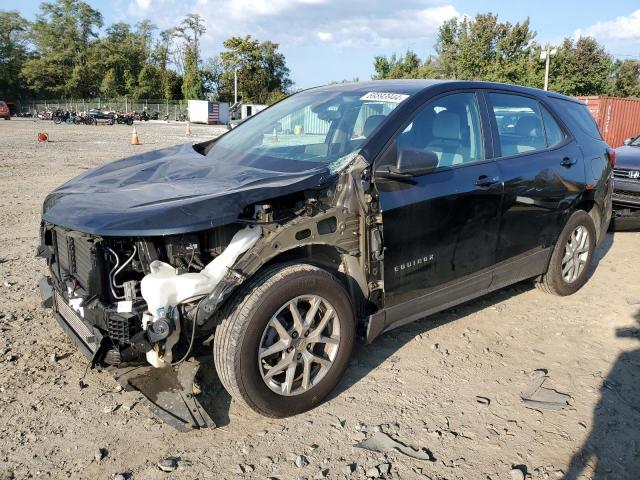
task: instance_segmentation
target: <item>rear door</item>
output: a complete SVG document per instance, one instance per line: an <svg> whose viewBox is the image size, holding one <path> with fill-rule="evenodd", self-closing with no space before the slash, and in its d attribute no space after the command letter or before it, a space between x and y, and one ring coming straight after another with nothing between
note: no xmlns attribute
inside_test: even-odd
<svg viewBox="0 0 640 480"><path fill-rule="evenodd" d="M506 284L538 274L545 268L548 254L563 226L568 212L584 188L584 169L582 153L576 141L551 110L534 97L511 93L493 91L485 93L494 133L494 148L501 177L504 183L504 197L496 256L497 267L493 285ZM503 267L511 263L510 269Z"/></svg>
<svg viewBox="0 0 640 480"><path fill-rule="evenodd" d="M384 272L385 304L387 308L422 297L407 310L402 311L395 317L410 322L412 314L419 314L469 295L481 292L489 286L498 234L502 191L498 168L485 147L490 147L490 136L476 91L467 91L447 94L429 101L412 117L383 155L377 167L382 163L394 164L399 149L421 149L433 152L439 157L438 167L431 173L414 177L407 181L387 180L376 180L382 213L384 245Z"/></svg>

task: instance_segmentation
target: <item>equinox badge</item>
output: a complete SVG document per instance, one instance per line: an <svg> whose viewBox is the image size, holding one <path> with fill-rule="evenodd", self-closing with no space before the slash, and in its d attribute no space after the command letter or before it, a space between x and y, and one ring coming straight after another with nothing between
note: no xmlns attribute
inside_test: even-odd
<svg viewBox="0 0 640 480"><path fill-rule="evenodd" d="M398 265L394 266L394 270L395 274L399 274L408 273L419 269L433 262L435 258L434 254L429 254L419 258L404 262Z"/></svg>

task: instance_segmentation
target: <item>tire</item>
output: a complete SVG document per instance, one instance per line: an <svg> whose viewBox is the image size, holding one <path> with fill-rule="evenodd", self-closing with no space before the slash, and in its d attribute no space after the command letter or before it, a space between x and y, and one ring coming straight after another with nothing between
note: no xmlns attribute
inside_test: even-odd
<svg viewBox="0 0 640 480"><path fill-rule="evenodd" d="M571 295L580 289L587 281L592 263L595 250L596 231L591 217L584 211L578 210L571 215L559 237L551 256L547 272L541 276L537 284L540 289L548 293L560 296ZM565 257L569 255L568 246L570 239L577 249L573 258L563 264ZM588 237L583 241L583 237L574 236L578 230L587 233ZM573 276L577 269L574 279L568 278ZM566 270L563 274L563 265ZM579 260L579 265L575 264ZM584 247L580 246L584 243Z"/></svg>
<svg viewBox="0 0 640 480"><path fill-rule="evenodd" d="M53 122L54 120L54 124L60 124L62 122L62 118L58 116L56 116L55 118L54 116Z"/></svg>
<svg viewBox="0 0 640 480"><path fill-rule="evenodd" d="M353 308L346 290L334 276L325 270L306 264L271 267L248 282L227 304L221 312L221 322L216 330L213 349L215 366L222 384L233 398L261 415L280 418L297 414L315 407L333 390L347 367L355 340L355 324ZM274 336L273 317L278 311L283 321L275 319L282 326L288 326L286 317L292 310L285 308L290 303L312 306L308 299L318 299L322 302L313 321L318 328L303 327L295 340L294 326L288 331L289 342L298 342L259 361L259 349L265 350L269 336ZM264 366L279 364L288 358L301 364L293 369L296 380L287 382L289 369L273 369L280 372L267 379L269 372ZM329 336L338 338L331 339L332 345L323 342L306 344L312 337L329 340L326 336L319 336L323 332L328 332L327 328L331 328ZM323 364L308 363L307 387L303 387L305 366L311 357L321 359ZM324 359L324 352L318 353L318 348L331 350L335 348L331 362ZM278 381L283 375L285 379L281 383L282 391L277 394ZM319 318L325 316L330 318L322 328ZM307 311L301 312L305 324ZM331 307L336 315L332 316L327 305ZM291 391L285 393L287 383ZM285 337L278 335L280 343ZM303 337L312 330L308 338Z"/></svg>

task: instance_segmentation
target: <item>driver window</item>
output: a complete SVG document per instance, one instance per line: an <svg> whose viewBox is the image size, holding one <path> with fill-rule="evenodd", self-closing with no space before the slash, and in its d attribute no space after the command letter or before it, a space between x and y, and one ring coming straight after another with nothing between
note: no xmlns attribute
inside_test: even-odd
<svg viewBox="0 0 640 480"><path fill-rule="evenodd" d="M484 151L480 118L476 95L472 93L457 93L442 97L430 102L420 109L411 122L398 137L398 149L419 149L433 151L438 158L438 168L448 167L476 162L484 160Z"/></svg>

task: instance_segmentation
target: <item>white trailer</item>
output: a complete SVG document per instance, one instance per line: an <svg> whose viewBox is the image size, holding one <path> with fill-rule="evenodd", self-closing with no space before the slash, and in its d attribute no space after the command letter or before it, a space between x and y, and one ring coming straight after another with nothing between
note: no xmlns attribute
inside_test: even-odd
<svg viewBox="0 0 640 480"><path fill-rule="evenodd" d="M243 120L267 108L267 105L255 104L241 104L241 119Z"/></svg>
<svg viewBox="0 0 640 480"><path fill-rule="evenodd" d="M211 102L203 100L188 100L188 111L189 121L193 123L214 124L226 124L229 120L229 104L222 102Z"/></svg>

